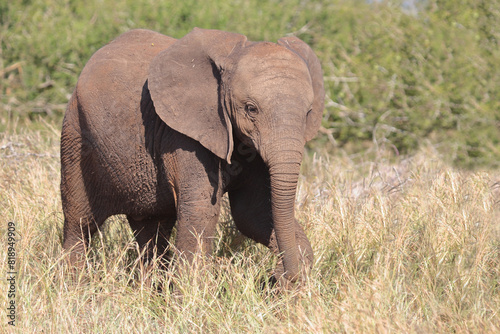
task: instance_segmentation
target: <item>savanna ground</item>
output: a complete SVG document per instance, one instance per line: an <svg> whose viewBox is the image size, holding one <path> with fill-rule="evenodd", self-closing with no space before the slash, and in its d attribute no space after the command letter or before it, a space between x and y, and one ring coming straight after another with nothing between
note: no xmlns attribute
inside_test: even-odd
<svg viewBox="0 0 500 334"><path fill-rule="evenodd" d="M454 332L496 333L500 331L500 122L499 2L493 1L428 1L414 12L389 2L369 4L364 1L275 1L239 0L236 5L220 0L201 5L193 1L89 1L84 4L60 0L0 2L0 207L1 273L8 273L8 221L16 225L16 328L7 325L8 283L3 277L0 286L0 332L45 333L196 333L200 332L253 333L317 333ZM296 290L278 293L265 283L275 260L266 249L241 237L233 227L227 205L223 209L213 257L190 278L156 268L148 272L142 269L132 234L121 217L112 218L93 240L86 270L81 275L82 284L74 284L68 278L61 247L63 221L59 190L59 138L62 112L79 73L89 56L106 42L130 28L146 27L180 38L194 26L242 32L255 40L274 40L290 32L310 43L323 63L328 99L320 135L310 145L304 162L296 202L296 214L311 242L317 258L309 278ZM176 288L158 291L159 282Z"/></svg>
<svg viewBox="0 0 500 334"><path fill-rule="evenodd" d="M306 229L316 255L313 271L300 288L292 292L276 294L269 286L262 286L274 261L265 248L240 238L232 227L226 204L222 217L214 257L208 260L205 269L194 273L197 279L176 276L174 272L155 269L145 278L131 232L120 217L109 220L101 234L95 237L86 272L82 273L83 284L73 285L64 266L61 244L63 220L59 195L59 128L46 122L43 130L29 130L2 134L0 138L2 241L6 239L6 222L15 221L17 235L17 329L24 333L55 333L254 332L258 333L385 332L498 332L500 325L500 172L457 171L445 164L432 148L422 149L413 157L395 159L383 154L370 160L357 162L346 156L313 155L305 159L297 197L297 216ZM182 293L160 292L149 283L166 280ZM0 295L2 301L2 325L6 326L6 287ZM7 261L1 261L2 272L7 273Z"/></svg>

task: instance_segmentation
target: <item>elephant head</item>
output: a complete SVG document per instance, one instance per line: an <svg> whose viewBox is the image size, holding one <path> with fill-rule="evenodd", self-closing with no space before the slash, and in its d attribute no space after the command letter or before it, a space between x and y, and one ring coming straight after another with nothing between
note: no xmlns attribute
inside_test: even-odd
<svg viewBox="0 0 500 334"><path fill-rule="evenodd" d="M297 279L299 271L299 259L294 227L294 204L301 161L305 142L313 138L319 128L324 104L323 77L319 61L309 46L296 37L286 37L279 40L277 44L266 42L249 42L244 35L213 30L205 30L196 28L154 58L149 68L148 85L157 114L170 127L196 140L218 157L230 163L233 149L233 134L246 144L256 149L269 169L271 188L272 216L279 249L282 254L286 278L292 281Z"/></svg>

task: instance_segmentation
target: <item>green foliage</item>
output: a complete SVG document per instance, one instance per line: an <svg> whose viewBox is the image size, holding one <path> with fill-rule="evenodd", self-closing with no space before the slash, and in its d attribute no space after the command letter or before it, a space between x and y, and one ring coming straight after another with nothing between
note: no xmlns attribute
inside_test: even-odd
<svg viewBox="0 0 500 334"><path fill-rule="evenodd" d="M327 91L327 102L322 134L312 145L330 147L332 151L343 150L348 153L385 146L393 148L396 153L411 153L424 141L430 141L450 160L460 166L469 167L483 166L500 167L500 48L500 2L487 0L469 1L434 0L422 1L417 11L409 12L401 4L390 2L347 1L255 0L173 1L129 0L118 2L102 0L81 1L59 0L8 1L0 0L0 107L1 117L0 128L5 128L9 118L41 116L56 118L61 116L80 72L92 53L124 31L134 28L148 28L179 38L196 26L238 32L246 35L253 40L275 40L284 35L293 33L311 45L322 61Z"/></svg>
<svg viewBox="0 0 500 334"><path fill-rule="evenodd" d="M477 165L500 166L500 127L498 110L500 106L498 99L500 86L497 37L500 11L489 4L470 6L469 2L429 1L427 7L414 16L403 12L401 8L383 4L361 7L345 6L336 24L322 27L318 34L323 39L339 36L332 41L322 40L315 49L320 51L328 50L323 64L331 100L323 123L331 132L339 145L354 141L371 141L377 144L388 144L403 153L411 152L425 139L430 139L457 164L469 167ZM330 43L330 50L321 46Z"/></svg>

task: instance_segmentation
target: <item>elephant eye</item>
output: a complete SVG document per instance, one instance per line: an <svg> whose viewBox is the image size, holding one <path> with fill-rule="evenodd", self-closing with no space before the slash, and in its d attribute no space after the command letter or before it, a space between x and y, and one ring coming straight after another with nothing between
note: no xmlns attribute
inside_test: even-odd
<svg viewBox="0 0 500 334"><path fill-rule="evenodd" d="M250 103L246 103L245 106L245 111L252 116L258 113L258 109L254 104Z"/></svg>

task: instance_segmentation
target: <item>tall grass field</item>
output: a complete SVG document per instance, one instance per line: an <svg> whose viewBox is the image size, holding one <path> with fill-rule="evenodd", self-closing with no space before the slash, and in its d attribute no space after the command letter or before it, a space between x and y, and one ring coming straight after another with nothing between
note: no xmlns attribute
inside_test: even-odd
<svg viewBox="0 0 500 334"><path fill-rule="evenodd" d="M243 238L235 231L226 205L222 215L213 258L208 258L202 269L194 271L189 277L176 275L175 270L163 271L158 268L148 271L141 267L132 233L123 218L115 217L107 222L103 231L94 238L86 269L81 275L79 284L69 280L61 245L63 219L59 194L59 128L47 123L45 129L2 134L0 138L0 208L3 260L0 265L2 273L8 272L6 257L7 222L14 222L16 232L17 308L16 329L23 333L318 333L340 332L361 333L409 332L414 333L450 332L496 333L500 327L500 172L475 172L457 171L444 164L433 149L422 150L412 158L390 161L382 155L372 161L355 162L347 157L314 155L305 159L296 202L298 219L304 227L315 251L315 263L309 278L298 288L288 292L278 292L264 283L274 262L268 250ZM8 331L6 310L8 286L2 278L1 313L2 328ZM156 289L161 282L176 289Z"/></svg>
<svg viewBox="0 0 500 334"><path fill-rule="evenodd" d="M0 303L0 333L500 333L500 1L470 1L258 0L170 1L46 0L12 1L0 0ZM292 33L307 42L316 51L324 70L326 105L320 133L306 148L296 199L296 216L310 240L316 256L311 273L296 287L283 291L267 282L276 259L266 248L243 237L235 228L225 199L212 253L187 275L181 275L174 265L166 269L154 262L151 268L144 268L130 228L122 215L110 218L92 240L84 270L73 276L65 264L67 256L61 248L63 220L60 195L60 134L63 111L80 72L92 53L121 33L133 28L149 28L180 39L195 26L232 31L247 35L250 40L272 40Z"/></svg>

